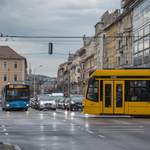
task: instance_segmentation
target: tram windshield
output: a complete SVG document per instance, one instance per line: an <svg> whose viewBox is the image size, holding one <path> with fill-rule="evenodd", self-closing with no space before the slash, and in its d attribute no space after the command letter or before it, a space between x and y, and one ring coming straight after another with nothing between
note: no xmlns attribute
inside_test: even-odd
<svg viewBox="0 0 150 150"><path fill-rule="evenodd" d="M93 81L89 81L87 93L87 97L85 97L89 100L96 102L98 102L98 82L99 84L98 80L91 80Z"/></svg>

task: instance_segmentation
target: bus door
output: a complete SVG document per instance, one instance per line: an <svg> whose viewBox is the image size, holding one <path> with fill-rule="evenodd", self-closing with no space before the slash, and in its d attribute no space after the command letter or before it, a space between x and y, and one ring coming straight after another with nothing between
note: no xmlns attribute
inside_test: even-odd
<svg viewBox="0 0 150 150"><path fill-rule="evenodd" d="M114 81L114 114L124 114L124 81Z"/></svg>
<svg viewBox="0 0 150 150"><path fill-rule="evenodd" d="M124 81L104 81L103 84L103 113L108 114L124 114Z"/></svg>

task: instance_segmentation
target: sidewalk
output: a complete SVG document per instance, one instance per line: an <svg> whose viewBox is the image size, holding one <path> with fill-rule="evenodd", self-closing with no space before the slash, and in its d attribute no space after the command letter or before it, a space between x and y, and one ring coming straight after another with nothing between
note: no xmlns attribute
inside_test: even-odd
<svg viewBox="0 0 150 150"><path fill-rule="evenodd" d="M20 146L9 144L11 143L4 143L0 142L0 150L22 150L18 147Z"/></svg>

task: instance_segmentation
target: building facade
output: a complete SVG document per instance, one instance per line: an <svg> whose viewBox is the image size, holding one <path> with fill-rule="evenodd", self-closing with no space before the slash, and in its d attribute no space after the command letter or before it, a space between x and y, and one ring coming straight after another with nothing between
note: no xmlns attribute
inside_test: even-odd
<svg viewBox="0 0 150 150"><path fill-rule="evenodd" d="M26 58L23 57L14 51L14 50L7 46L0 46L0 89L9 82L11 83L16 82L24 82L26 81L26 77L27 71L26 72L27 66Z"/></svg>
<svg viewBox="0 0 150 150"><path fill-rule="evenodd" d="M133 47L133 65L136 66L140 67L142 66L146 67L150 66L150 56L149 58L150 52L150 37L149 39L150 31L150 0L140 0L135 4L138 5L134 8L133 13Z"/></svg>
<svg viewBox="0 0 150 150"><path fill-rule="evenodd" d="M94 68L95 70L100 69L107 68L107 55L106 48L107 50L106 43L106 37L104 29L115 21L118 16L119 14L120 16L120 10L116 10L115 12L110 14L107 10L102 16L100 21L94 26L95 28L95 33L94 37L95 41L94 52Z"/></svg>

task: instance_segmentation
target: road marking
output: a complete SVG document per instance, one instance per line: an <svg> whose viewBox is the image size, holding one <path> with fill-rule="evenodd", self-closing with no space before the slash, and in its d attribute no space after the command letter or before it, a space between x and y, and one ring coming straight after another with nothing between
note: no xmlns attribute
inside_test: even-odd
<svg viewBox="0 0 150 150"><path fill-rule="evenodd" d="M99 131L134 131L135 130L136 131L141 130L139 131L143 131L143 129L99 129Z"/></svg>
<svg viewBox="0 0 150 150"><path fill-rule="evenodd" d="M62 120L65 122L66 122L66 120Z"/></svg>
<svg viewBox="0 0 150 150"><path fill-rule="evenodd" d="M8 135L8 133L5 133L5 135Z"/></svg>
<svg viewBox="0 0 150 150"><path fill-rule="evenodd" d="M69 123L72 125L75 125L71 123Z"/></svg>
<svg viewBox="0 0 150 150"><path fill-rule="evenodd" d="M83 128L79 128L82 129L83 131Z"/></svg>
<svg viewBox="0 0 150 150"><path fill-rule="evenodd" d="M6 125L2 125L3 129L5 126Z"/></svg>
<svg viewBox="0 0 150 150"><path fill-rule="evenodd" d="M134 128L139 126L105 126L103 127L109 128L122 127L128 127L126 128L130 127L134 127ZM142 127L144 126L140 126L138 127Z"/></svg>
<svg viewBox="0 0 150 150"><path fill-rule="evenodd" d="M99 136L99 137L104 138L106 138L104 136L100 135Z"/></svg>
<svg viewBox="0 0 150 150"><path fill-rule="evenodd" d="M5 129L3 129L3 131L8 131Z"/></svg>
<svg viewBox="0 0 150 150"><path fill-rule="evenodd" d="M92 134L95 132L93 132L88 130L86 131Z"/></svg>

